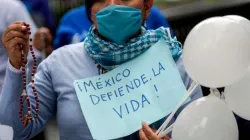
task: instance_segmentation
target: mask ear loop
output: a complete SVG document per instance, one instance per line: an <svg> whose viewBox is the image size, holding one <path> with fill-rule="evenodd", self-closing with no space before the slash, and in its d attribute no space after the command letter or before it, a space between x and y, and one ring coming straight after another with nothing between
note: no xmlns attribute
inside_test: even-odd
<svg viewBox="0 0 250 140"><path fill-rule="evenodd" d="M143 27L146 28L147 26L148 25L146 19L143 23ZM143 4L142 8L139 10L143 11L145 5Z"/></svg>
<svg viewBox="0 0 250 140"><path fill-rule="evenodd" d="M141 10L143 10L145 5L143 3Z"/></svg>

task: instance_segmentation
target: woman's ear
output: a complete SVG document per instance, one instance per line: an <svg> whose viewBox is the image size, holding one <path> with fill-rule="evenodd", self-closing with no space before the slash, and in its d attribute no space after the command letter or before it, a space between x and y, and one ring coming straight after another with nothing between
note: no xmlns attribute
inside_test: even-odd
<svg viewBox="0 0 250 140"><path fill-rule="evenodd" d="M143 16L144 20L147 19L150 13L150 11L153 5L153 0L145 0L143 11L144 11L144 18Z"/></svg>

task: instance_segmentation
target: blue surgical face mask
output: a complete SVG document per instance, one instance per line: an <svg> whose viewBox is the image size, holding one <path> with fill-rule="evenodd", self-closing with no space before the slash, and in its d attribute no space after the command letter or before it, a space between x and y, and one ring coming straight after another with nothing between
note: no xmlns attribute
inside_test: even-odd
<svg viewBox="0 0 250 140"><path fill-rule="evenodd" d="M126 41L138 32L141 27L142 23L142 13L140 9L133 8L133 7L118 5L110 5L96 13L96 17L98 26L98 32L103 36L109 40L117 44L125 44Z"/></svg>

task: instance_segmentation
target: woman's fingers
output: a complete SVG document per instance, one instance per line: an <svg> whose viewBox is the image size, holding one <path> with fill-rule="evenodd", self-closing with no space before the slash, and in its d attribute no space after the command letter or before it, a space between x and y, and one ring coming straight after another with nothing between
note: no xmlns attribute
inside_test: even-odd
<svg viewBox="0 0 250 140"><path fill-rule="evenodd" d="M29 28L23 24L13 24L9 26L8 26L6 31L4 32L7 33L10 31L15 31L24 32L29 30Z"/></svg>
<svg viewBox="0 0 250 140"><path fill-rule="evenodd" d="M161 139L164 140L169 140L171 139L167 136L165 136Z"/></svg>
<svg viewBox="0 0 250 140"><path fill-rule="evenodd" d="M159 140L159 137L155 134L157 133L154 133L152 129L145 123L142 124L142 129L145 134L149 140Z"/></svg>
<svg viewBox="0 0 250 140"><path fill-rule="evenodd" d="M26 40L30 39L29 38L29 37L28 33L27 35L22 32L11 30L13 31L9 31L6 35L4 39L3 37L3 41L6 42L7 42L14 38L19 37L17 38L22 38Z"/></svg>
<svg viewBox="0 0 250 140"><path fill-rule="evenodd" d="M17 37L15 37L9 41L8 42L7 48L8 47L12 47L17 46L21 44L24 44L25 45L27 41L27 40L22 39L24 38Z"/></svg>
<svg viewBox="0 0 250 140"><path fill-rule="evenodd" d="M149 140L146 135L142 129L141 130L140 128L139 133L140 140Z"/></svg>

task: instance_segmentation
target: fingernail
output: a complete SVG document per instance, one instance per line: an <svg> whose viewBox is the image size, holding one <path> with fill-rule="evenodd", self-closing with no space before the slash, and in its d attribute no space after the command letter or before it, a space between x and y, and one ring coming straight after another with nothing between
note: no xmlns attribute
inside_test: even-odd
<svg viewBox="0 0 250 140"><path fill-rule="evenodd" d="M23 31L24 30L26 29L26 26L23 26L21 27Z"/></svg>
<svg viewBox="0 0 250 140"><path fill-rule="evenodd" d="M144 123L146 122L142 122L142 125L146 124Z"/></svg>
<svg viewBox="0 0 250 140"><path fill-rule="evenodd" d="M25 23L23 23L27 26L31 26L29 24Z"/></svg>

